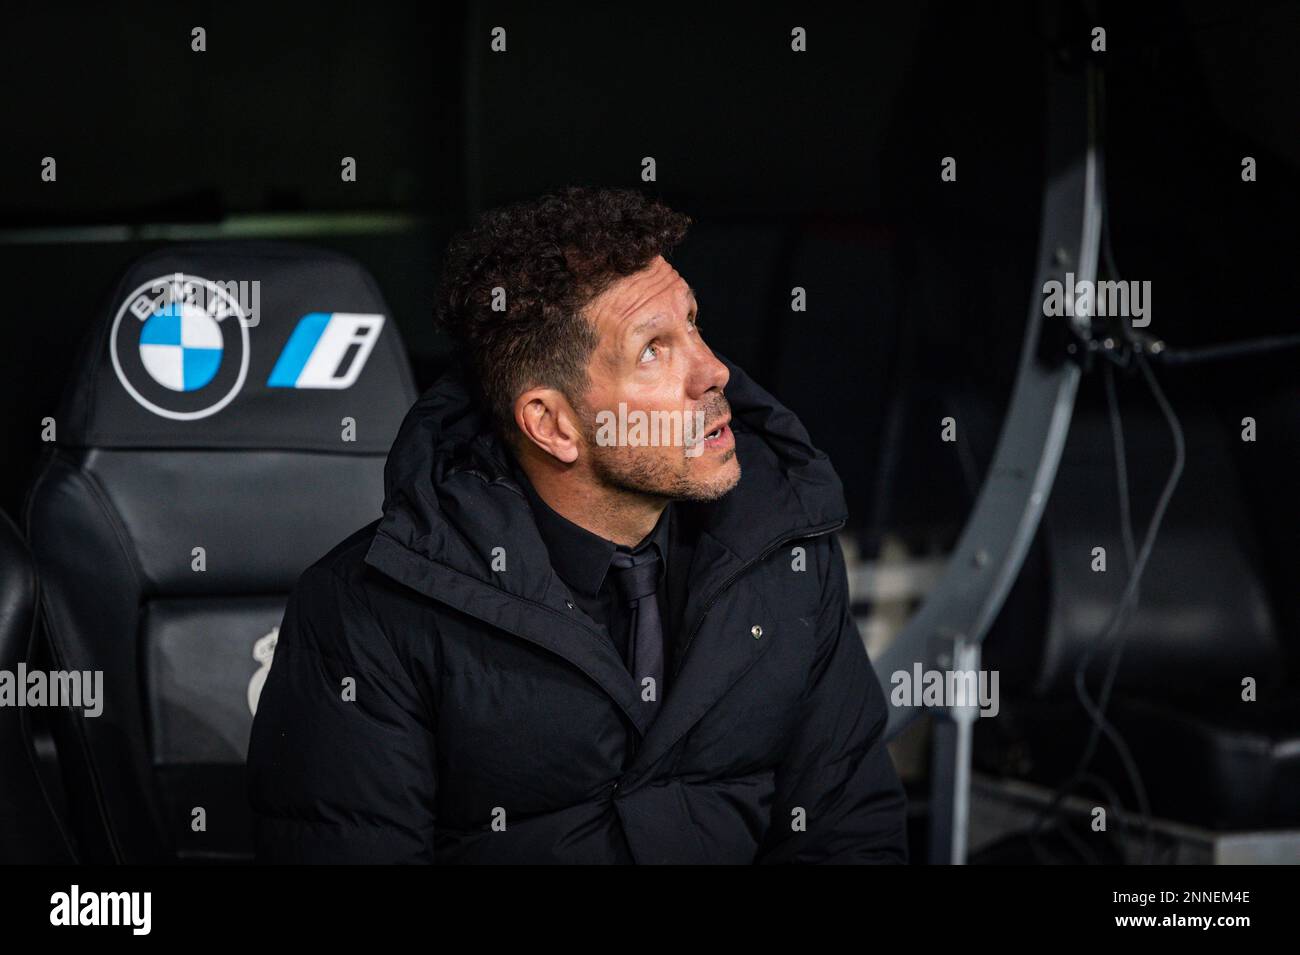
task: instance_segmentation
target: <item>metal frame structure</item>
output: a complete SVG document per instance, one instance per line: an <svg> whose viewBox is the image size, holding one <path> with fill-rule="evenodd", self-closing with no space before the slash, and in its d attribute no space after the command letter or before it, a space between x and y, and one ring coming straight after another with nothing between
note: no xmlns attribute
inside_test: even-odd
<svg viewBox="0 0 1300 955"><path fill-rule="evenodd" d="M992 462L972 512L941 579L918 612L876 662L876 670L888 699L896 671L911 673L917 663L923 671L979 671L980 645L1019 573L1053 485L1071 421L1082 366L1069 358L1090 335L1090 316L1044 317L1041 295L1032 296L1015 384ZM1065 283L1065 272L1072 272L1077 282L1096 280L1101 242L1104 180L1098 114L1098 76L1092 65L1056 61L1049 69L1046 182L1041 217L1036 290L1052 279ZM964 863L967 843L973 722L979 712L974 700L971 705L929 710L934 719L931 779L930 863ZM921 712L917 707L890 705L887 738L895 737Z"/></svg>

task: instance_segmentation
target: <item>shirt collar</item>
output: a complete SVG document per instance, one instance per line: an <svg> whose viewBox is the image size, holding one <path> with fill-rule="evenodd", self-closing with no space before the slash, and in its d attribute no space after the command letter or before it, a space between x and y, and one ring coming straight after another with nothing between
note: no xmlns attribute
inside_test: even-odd
<svg viewBox="0 0 1300 955"><path fill-rule="evenodd" d="M554 510L543 500L519 465L512 460L513 470L527 497L541 535L550 555L553 567L565 582L585 595L595 597L600 591L616 551L640 553L651 547L656 548L661 561L661 572L667 561L671 502L663 510L653 530L633 548L625 547L592 532L569 520Z"/></svg>

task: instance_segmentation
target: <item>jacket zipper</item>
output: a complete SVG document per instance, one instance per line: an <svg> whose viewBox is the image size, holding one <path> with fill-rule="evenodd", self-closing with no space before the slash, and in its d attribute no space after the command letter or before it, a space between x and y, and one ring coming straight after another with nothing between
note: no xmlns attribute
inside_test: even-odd
<svg viewBox="0 0 1300 955"><path fill-rule="evenodd" d="M815 538L831 533L846 525L846 519L784 535L764 548L759 554L746 562L732 574L710 595L697 621L691 629L687 640L676 655L676 662L673 672L674 680L680 672L689 648L713 605L724 592L754 565L761 562L778 549L794 541Z"/></svg>

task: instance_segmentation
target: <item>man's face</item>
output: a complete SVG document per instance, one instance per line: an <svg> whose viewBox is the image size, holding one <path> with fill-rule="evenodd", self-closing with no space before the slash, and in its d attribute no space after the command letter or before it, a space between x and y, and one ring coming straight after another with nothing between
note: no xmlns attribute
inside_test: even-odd
<svg viewBox="0 0 1300 955"><path fill-rule="evenodd" d="M703 501L716 500L736 486L741 474L730 426L730 407L723 393L730 374L705 343L697 327L697 304L689 286L665 259L658 256L647 268L612 285L588 306L587 316L594 324L599 339L588 364L589 390L575 409L580 419L586 454L595 478L608 486L669 499Z"/></svg>

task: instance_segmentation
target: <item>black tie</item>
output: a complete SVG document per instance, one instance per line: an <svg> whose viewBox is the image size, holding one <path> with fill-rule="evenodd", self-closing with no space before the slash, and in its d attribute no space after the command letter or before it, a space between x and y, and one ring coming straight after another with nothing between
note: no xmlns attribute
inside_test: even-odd
<svg viewBox="0 0 1300 955"><path fill-rule="evenodd" d="M621 551L616 552L612 559L615 583L622 598L631 610L629 661L630 670L640 689L641 699L656 705L663 697L664 639L658 601L656 597L661 560L653 546L641 554L632 554ZM654 681L648 688L644 680L648 678Z"/></svg>

